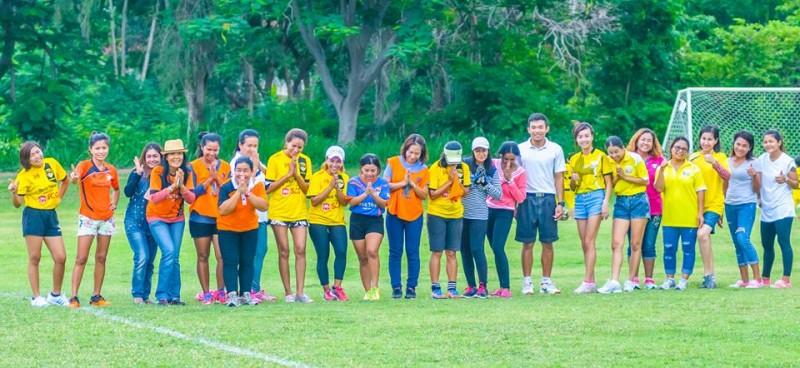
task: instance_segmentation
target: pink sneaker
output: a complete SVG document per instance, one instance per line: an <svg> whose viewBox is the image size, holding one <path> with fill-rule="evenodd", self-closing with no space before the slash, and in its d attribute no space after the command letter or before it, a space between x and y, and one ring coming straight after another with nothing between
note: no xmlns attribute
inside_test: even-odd
<svg viewBox="0 0 800 368"><path fill-rule="evenodd" d="M220 304L227 304L227 302L228 302L226 293L223 291L216 291L215 300Z"/></svg>
<svg viewBox="0 0 800 368"><path fill-rule="evenodd" d="M277 298L268 294L263 290L261 290L257 292L251 290L251 296L255 298L257 298L262 302L273 302L277 300Z"/></svg>
<svg viewBox="0 0 800 368"><path fill-rule="evenodd" d="M741 280L738 280L737 282L729 286L731 288L742 288L746 287L749 283L746 283Z"/></svg>
<svg viewBox="0 0 800 368"><path fill-rule="evenodd" d="M762 277L762 282L763 286L771 286L771 284L770 279L766 277Z"/></svg>
<svg viewBox="0 0 800 368"><path fill-rule="evenodd" d="M211 305L215 303L215 301L211 293L210 292L208 293L203 294L202 300L202 304L207 305Z"/></svg>
<svg viewBox="0 0 800 368"><path fill-rule="evenodd" d="M656 283L655 282L652 278L646 278L644 285L646 290L654 290L658 288Z"/></svg>
<svg viewBox="0 0 800 368"><path fill-rule="evenodd" d="M349 297L345 294L344 290L339 286L334 286L332 290L333 290L333 293L338 300L341 301L348 301Z"/></svg>
<svg viewBox="0 0 800 368"><path fill-rule="evenodd" d="M499 289L497 290L490 295L493 297L506 298L510 298L512 295L509 289Z"/></svg>
<svg viewBox="0 0 800 368"><path fill-rule="evenodd" d="M791 287L791 283L789 282L785 282L785 281L781 279L770 286L773 288L789 288Z"/></svg>
<svg viewBox="0 0 800 368"><path fill-rule="evenodd" d="M195 299L196 301L201 302L203 301L205 293L201 292L197 294L196 293Z"/></svg>
<svg viewBox="0 0 800 368"><path fill-rule="evenodd" d="M333 289L330 289L326 291L325 290L323 295L325 301L333 301L337 300L337 298L335 294L334 296Z"/></svg>
<svg viewBox="0 0 800 368"><path fill-rule="evenodd" d="M762 288L764 285L761 283L755 280L750 280L748 284L745 287L745 288L750 289L755 289Z"/></svg>
<svg viewBox="0 0 800 368"><path fill-rule="evenodd" d="M640 280L638 277L634 277L631 281L632 281L635 290L640 290L641 288Z"/></svg>

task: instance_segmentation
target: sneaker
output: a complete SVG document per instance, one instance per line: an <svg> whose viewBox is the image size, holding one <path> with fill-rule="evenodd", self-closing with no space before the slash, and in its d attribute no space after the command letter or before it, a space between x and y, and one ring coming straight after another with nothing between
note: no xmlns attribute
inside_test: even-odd
<svg viewBox="0 0 800 368"><path fill-rule="evenodd" d="M146 304L150 305L151 304L155 304L151 299L147 298L145 298L144 300L143 298L143 303Z"/></svg>
<svg viewBox="0 0 800 368"><path fill-rule="evenodd" d="M453 288L454 289L448 289L448 292L447 297L453 299L464 298L464 296L459 293L457 289Z"/></svg>
<svg viewBox="0 0 800 368"><path fill-rule="evenodd" d="M771 286L771 283L769 278L767 277L762 277L762 285L765 286Z"/></svg>
<svg viewBox="0 0 800 368"><path fill-rule="evenodd" d="M298 294L295 298L295 302L302 303L313 303L313 300L304 293L305 294L299 295Z"/></svg>
<svg viewBox="0 0 800 368"><path fill-rule="evenodd" d="M204 294L202 300L202 304L205 305L212 305L216 302L215 301L211 293L210 292Z"/></svg>
<svg viewBox="0 0 800 368"><path fill-rule="evenodd" d="M241 305L237 292L229 292L227 296L227 303L226 303L228 307L237 307Z"/></svg>
<svg viewBox="0 0 800 368"><path fill-rule="evenodd" d="M111 303L106 301L101 295L95 295L90 298L90 304L91 306L100 307L104 307L111 306Z"/></svg>
<svg viewBox="0 0 800 368"><path fill-rule="evenodd" d="M741 280L739 280L735 283L728 286L731 288L744 288L750 283L746 283Z"/></svg>
<svg viewBox="0 0 800 368"><path fill-rule="evenodd" d="M199 302L203 302L204 300L203 301L205 294L202 292L201 292L197 294L196 295L194 299Z"/></svg>
<svg viewBox="0 0 800 368"><path fill-rule="evenodd" d="M142 298L137 297L133 298L133 303L136 305L140 305L145 304L144 299Z"/></svg>
<svg viewBox="0 0 800 368"><path fill-rule="evenodd" d="M488 297L488 293L485 286L481 285L477 290L477 291L474 297L476 298L483 299L487 298Z"/></svg>
<svg viewBox="0 0 800 368"><path fill-rule="evenodd" d="M46 300L49 304L56 305L64 307L68 307L69 305L69 299L63 294L58 295L60 296L55 296L51 291L47 296Z"/></svg>
<svg viewBox="0 0 800 368"><path fill-rule="evenodd" d="M633 281L629 280L628 280L624 282L622 291L627 292L632 292L637 289L639 288L639 284Z"/></svg>
<svg viewBox="0 0 800 368"><path fill-rule="evenodd" d="M791 287L791 283L789 282L787 282L782 279L775 282L775 283L771 285L771 288L789 288Z"/></svg>
<svg viewBox="0 0 800 368"><path fill-rule="evenodd" d="M366 291L362 299L362 301L372 301L372 291L371 289Z"/></svg>
<svg viewBox="0 0 800 368"><path fill-rule="evenodd" d="M644 285L646 290L653 290L658 289L658 287L655 282L655 281L649 278L647 280L646 278Z"/></svg>
<svg viewBox="0 0 800 368"><path fill-rule="evenodd" d="M406 290L405 295L405 299L416 299L416 293L415 288L409 287L407 287Z"/></svg>
<svg viewBox="0 0 800 368"><path fill-rule="evenodd" d="M468 286L465 290L463 294L463 297L466 298L474 298L477 293L477 288L471 287L473 286Z"/></svg>
<svg viewBox="0 0 800 368"><path fill-rule="evenodd" d="M634 277L631 281L633 285L633 289L636 290L641 290L640 281L638 277Z"/></svg>
<svg viewBox="0 0 800 368"><path fill-rule="evenodd" d="M277 298L269 294L264 290L259 290L261 291L256 292L253 290L251 290L251 295L255 300L256 298L261 302L274 302L278 299Z"/></svg>
<svg viewBox="0 0 800 368"><path fill-rule="evenodd" d="M495 293L491 294L494 296L507 299L507 298L511 298L512 294L510 290L511 289L498 289Z"/></svg>
<svg viewBox="0 0 800 368"><path fill-rule="evenodd" d="M160 307L164 307L169 306L170 303L165 299L159 299L158 303L156 304Z"/></svg>
<svg viewBox="0 0 800 368"><path fill-rule="evenodd" d="M392 290L392 298L395 299L399 299L403 297L402 287L394 287Z"/></svg>
<svg viewBox="0 0 800 368"><path fill-rule="evenodd" d="M445 299L448 297L444 295L441 289L442 288L434 288L436 289L432 289L432 298L435 299Z"/></svg>
<svg viewBox="0 0 800 368"><path fill-rule="evenodd" d="M337 300L344 302L349 300L349 298L345 293L342 287L338 286L334 286L333 289L333 294L336 296Z"/></svg>
<svg viewBox="0 0 800 368"><path fill-rule="evenodd" d="M683 278L680 279L678 283L675 287L675 290L681 291L685 291L688 287L688 280Z"/></svg>
<svg viewBox="0 0 800 368"><path fill-rule="evenodd" d="M375 287L374 287L370 290L372 294L371 299L371 300L376 301L380 300L380 290L377 286Z"/></svg>
<svg viewBox="0 0 800 368"><path fill-rule="evenodd" d="M747 289L755 289L762 288L764 285L762 283L755 280L750 280L750 282L744 287Z"/></svg>
<svg viewBox="0 0 800 368"><path fill-rule="evenodd" d="M216 290L218 291L214 291L214 298L217 303L222 304L227 304L228 300L227 299L227 295L224 290Z"/></svg>
<svg viewBox="0 0 800 368"><path fill-rule="evenodd" d="M253 298L251 293L249 292L244 292L239 302L243 305L248 305L253 306L257 305L261 302L260 301Z"/></svg>
<svg viewBox="0 0 800 368"><path fill-rule="evenodd" d="M717 284L713 275L714 274L710 275L705 275L701 284L700 288L707 288L712 289L717 287Z"/></svg>
<svg viewBox="0 0 800 368"><path fill-rule="evenodd" d="M46 307L50 305L50 303L48 303L47 299L41 296L37 296L39 297L32 298L31 301L31 305L34 307Z"/></svg>
<svg viewBox="0 0 800 368"><path fill-rule="evenodd" d="M598 289L597 290L598 293L605 294L619 293L623 292L622 287L618 281L612 280L608 280L602 287Z"/></svg>
<svg viewBox="0 0 800 368"><path fill-rule="evenodd" d="M173 306L185 306L185 302L184 302L178 298L177 298L169 301L169 304Z"/></svg>
<svg viewBox="0 0 800 368"><path fill-rule="evenodd" d="M335 294L333 293L333 289L328 289L330 290L324 291L323 296L325 301L333 301L337 300L337 298Z"/></svg>
<svg viewBox="0 0 800 368"><path fill-rule="evenodd" d="M586 294L593 293L597 292L596 284L592 283L582 282L579 287L575 289L573 293L576 294Z"/></svg>
<svg viewBox="0 0 800 368"><path fill-rule="evenodd" d="M552 282L546 282L540 284L540 293L543 294L560 294L561 290L556 287Z"/></svg>
<svg viewBox="0 0 800 368"><path fill-rule="evenodd" d="M69 301L69 307L74 308L79 308L80 306L80 301L78 297L76 296L74 297L72 297Z"/></svg>
<svg viewBox="0 0 800 368"><path fill-rule="evenodd" d="M290 294L291 295L285 295L284 300L284 302L289 303L293 303L297 300L295 300L295 296Z"/></svg>
<svg viewBox="0 0 800 368"><path fill-rule="evenodd" d="M660 285L659 289L663 290L667 290L675 288L676 284L675 283L674 278L668 278Z"/></svg>
<svg viewBox="0 0 800 368"><path fill-rule="evenodd" d="M532 282L523 280L523 284L522 289L522 294L525 295L533 295L534 293L534 289L532 283Z"/></svg>

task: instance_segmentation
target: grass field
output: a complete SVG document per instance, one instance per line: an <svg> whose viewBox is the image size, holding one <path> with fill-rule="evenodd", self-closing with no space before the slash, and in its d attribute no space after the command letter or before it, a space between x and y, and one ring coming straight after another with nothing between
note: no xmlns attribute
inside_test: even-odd
<svg viewBox="0 0 800 368"><path fill-rule="evenodd" d="M6 191L0 197L0 308L3 326L0 336L0 366L137 366L366 366L790 366L800 364L800 288L747 290L726 288L739 277L728 229L718 229L714 242L717 279L722 287L714 290L698 289L699 277L694 277L688 291L644 291L614 295L571 295L583 276L583 260L573 220L560 223L553 278L564 294L521 296L520 244L513 242L513 232L508 244L514 297L510 299L433 300L428 297L427 234L423 234L420 297L416 300L391 300L387 268L387 244L382 246L382 301L368 303L359 301L362 295L355 254L350 248L344 286L353 300L346 303L323 303L314 267L315 254L309 240L306 292L316 300L312 305L269 303L254 307L203 306L191 299L199 289L194 269L195 251L186 229L181 255L184 307L134 306L130 301L131 252L122 230L112 240L103 295L115 305L104 309L33 308L24 298L31 296L26 274L27 256L20 228L21 211L12 207ZM72 186L59 210L68 256L64 290L68 291L76 244L77 190ZM603 223L598 241L597 279L600 284L610 275L610 222ZM274 241L270 238L262 284L273 294L281 294ZM52 264L45 250L41 267L43 293L50 289ZM81 289L81 298L87 302L91 291L93 262L90 258ZM498 286L490 249L490 291ZM656 261L656 282L663 282L663 263ZM117 218L121 226L126 202L123 198ZM772 277L781 275L780 251ZM538 245L535 254L534 281L538 280ZM698 258L695 274L702 274L702 265ZM761 255L757 229L753 238ZM463 276L459 277L459 289L465 286ZM800 244L796 230L793 244Z"/></svg>

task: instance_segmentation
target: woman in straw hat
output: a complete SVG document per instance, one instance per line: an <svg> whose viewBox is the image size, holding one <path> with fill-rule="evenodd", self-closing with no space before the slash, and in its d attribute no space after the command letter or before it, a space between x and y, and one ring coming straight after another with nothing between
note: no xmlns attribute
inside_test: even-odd
<svg viewBox="0 0 800 368"><path fill-rule="evenodd" d="M156 291L156 297L160 306L171 305L184 305L180 298L180 290L181 286L179 258L182 237L185 224L183 209L184 202L193 203L195 199L195 195L193 191L194 185L185 155L187 151L181 139L166 140L162 152L161 165L153 169L150 178L150 201L147 206L146 216L151 232L157 243L162 253L159 269L158 285Z"/></svg>

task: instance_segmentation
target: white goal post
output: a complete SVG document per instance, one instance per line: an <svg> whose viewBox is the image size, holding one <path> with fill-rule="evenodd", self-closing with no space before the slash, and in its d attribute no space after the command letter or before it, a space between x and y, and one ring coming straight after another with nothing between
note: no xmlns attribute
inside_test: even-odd
<svg viewBox="0 0 800 368"><path fill-rule="evenodd" d="M676 98L666 134L663 139L663 146L668 147L669 141L678 136L687 137L693 150L698 149L695 143L699 130L706 125L717 125L720 129L720 142L726 155L730 150L733 135L740 130L747 130L755 135L754 155L762 153L761 142L762 134L769 129L778 129L783 135L785 148L788 154L795 158L800 152L800 88L688 88L679 91Z"/></svg>

